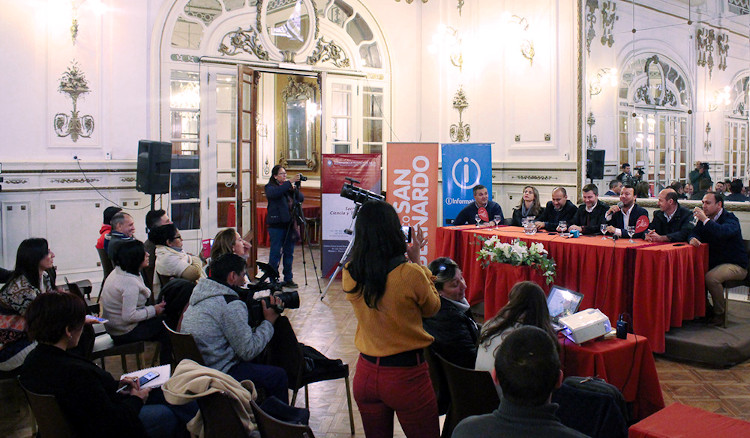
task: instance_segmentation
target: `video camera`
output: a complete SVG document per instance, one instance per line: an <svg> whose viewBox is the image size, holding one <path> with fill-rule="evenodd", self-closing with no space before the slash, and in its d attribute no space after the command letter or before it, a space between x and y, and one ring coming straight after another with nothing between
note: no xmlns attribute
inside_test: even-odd
<svg viewBox="0 0 750 438"><path fill-rule="evenodd" d="M344 178L350 182L344 184L341 189L340 196L351 200L358 204L361 204L370 200L384 200L383 196L362 188L361 187L357 187L353 184L360 184L360 182L351 178L347 177Z"/></svg>
<svg viewBox="0 0 750 438"><path fill-rule="evenodd" d="M250 284L247 289L243 289L239 296L247 295L244 298L248 309L249 319L249 324L254 327L260 324L264 319L262 304L264 300L267 307L272 308L280 315L284 309L295 309L300 307L300 301L298 291L283 292L283 286L279 281L279 275L277 270L267 263L259 262L255 263L263 273L256 284ZM273 295L281 301L281 305L271 305L269 296L262 297L257 299L254 298L255 293L265 290L269 290L269 295Z"/></svg>

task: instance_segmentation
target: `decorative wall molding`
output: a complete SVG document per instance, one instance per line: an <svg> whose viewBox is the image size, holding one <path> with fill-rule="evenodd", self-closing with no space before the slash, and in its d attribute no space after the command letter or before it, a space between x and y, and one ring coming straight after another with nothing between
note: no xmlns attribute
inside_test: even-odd
<svg viewBox="0 0 750 438"><path fill-rule="evenodd" d="M74 143L78 141L79 137L90 138L94 130L94 118L88 114L79 117L79 112L77 108L77 101L84 95L90 92L88 81L75 60L73 60L68 68L62 75L59 84L58 92L68 95L72 101L72 110L70 116L64 113L57 113L54 117L54 128L55 132L58 137L65 137L69 136Z"/></svg>
<svg viewBox="0 0 750 438"><path fill-rule="evenodd" d="M599 7L598 0L586 0L586 24L587 28L586 33L586 49L589 56L591 55L591 43L596 36L595 25L597 20L596 11Z"/></svg>
<svg viewBox="0 0 750 438"><path fill-rule="evenodd" d="M22 184L26 184L28 183L28 179L24 178L5 178L3 183L6 184L15 184L13 185Z"/></svg>
<svg viewBox="0 0 750 438"><path fill-rule="evenodd" d="M223 55L234 56L243 53L254 55L260 60L269 60L269 54L263 47L260 41L260 37L256 29L250 26L244 30L240 27L233 31L229 32L223 36L217 52Z"/></svg>
<svg viewBox="0 0 750 438"><path fill-rule="evenodd" d="M697 29L696 33L697 45L697 65L703 67L707 67L709 71L709 77L711 77L714 64L713 53L713 45L716 33L714 29L709 29L701 27Z"/></svg>
<svg viewBox="0 0 750 438"><path fill-rule="evenodd" d="M322 37L317 40L316 47L312 53L307 59L307 64L312 65L325 62L330 62L337 67L342 68L348 67L352 64L346 55L342 47L333 40L325 41L324 37Z"/></svg>
<svg viewBox="0 0 750 438"><path fill-rule="evenodd" d="M60 184L89 183L88 184L101 181L101 178L54 178L49 180L51 183Z"/></svg>
<svg viewBox="0 0 750 438"><path fill-rule="evenodd" d="M719 33L716 40L717 44L717 49L719 59L718 68L723 71L725 71L727 67L727 59L729 48L729 35L725 33Z"/></svg>
<svg viewBox="0 0 750 438"><path fill-rule="evenodd" d="M616 14L616 4L614 0L606 0L601 4L602 26L602 31L601 44L611 48L615 42L613 34L614 24L619 18Z"/></svg>

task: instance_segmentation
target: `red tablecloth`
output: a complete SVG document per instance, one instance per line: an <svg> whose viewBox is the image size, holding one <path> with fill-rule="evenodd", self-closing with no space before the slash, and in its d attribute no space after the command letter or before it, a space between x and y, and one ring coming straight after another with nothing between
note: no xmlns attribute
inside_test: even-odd
<svg viewBox="0 0 750 438"><path fill-rule="evenodd" d="M564 376L594 376L602 378L619 389L627 402L632 402L634 419L640 420L664 408L664 402L652 353L647 338L630 334L627 339L612 339L600 341L591 341L579 346L561 335L559 340L561 347L560 355Z"/></svg>
<svg viewBox="0 0 750 438"><path fill-rule="evenodd" d="M266 218L267 216L267 202L258 203L256 210L257 238L257 247L268 247L270 244L270 237L267 230ZM321 212L320 206L306 206L302 203L302 210L305 218L316 218L320 216Z"/></svg>
<svg viewBox="0 0 750 438"><path fill-rule="evenodd" d="M538 270L528 266L514 266L507 264L494 263L486 268L486 285L492 285L493 293L489 293L484 296L485 307L484 308L486 320L494 317L499 310L508 303L508 294L513 286L520 281L531 281L536 283L544 289L545 293L549 293L549 287L546 283L544 276Z"/></svg>
<svg viewBox="0 0 750 438"><path fill-rule="evenodd" d="M556 233L541 233L526 235L521 227L477 228L473 226L439 228L437 234L439 256L451 257L461 266L467 285L466 299L473 305L484 301L486 306L488 294L500 294L493 301L495 306L507 298L507 290L501 285L497 286L497 276L488 281L488 273L475 258L481 243L477 236L488 238L496 234L503 243L518 239L528 242L542 242L557 264L557 274L553 283L585 294L580 309L597 308L608 315L613 325L621 312L632 314L634 331L649 338L654 352L662 353L665 347L664 334L671 327L680 326L683 320L695 318L705 313L704 275L707 270L708 255L707 244L697 248L684 244L654 244L637 239L631 244L627 238L618 240L602 239L601 235L585 236L575 239L563 238ZM498 310L494 308L484 313L489 319Z"/></svg>
<svg viewBox="0 0 750 438"><path fill-rule="evenodd" d="M693 437L697 438L714 437L750 437L750 423L677 403L674 403L651 416L631 426L628 434L629 438L645 438L649 437L660 438L674 437L687 438Z"/></svg>

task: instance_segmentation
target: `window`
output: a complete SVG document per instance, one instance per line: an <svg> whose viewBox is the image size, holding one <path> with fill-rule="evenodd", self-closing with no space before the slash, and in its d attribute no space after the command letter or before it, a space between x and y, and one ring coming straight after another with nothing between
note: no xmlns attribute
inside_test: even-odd
<svg viewBox="0 0 750 438"><path fill-rule="evenodd" d="M173 221L180 230L191 230L200 228L200 168L199 145L200 107L199 73L175 70L171 72L170 89L170 115L171 125L172 159L171 187L170 194L171 216Z"/></svg>

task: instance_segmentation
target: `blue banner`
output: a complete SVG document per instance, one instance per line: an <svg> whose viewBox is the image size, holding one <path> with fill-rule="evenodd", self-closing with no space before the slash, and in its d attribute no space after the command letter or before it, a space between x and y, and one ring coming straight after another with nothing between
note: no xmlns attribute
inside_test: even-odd
<svg viewBox="0 0 750 438"><path fill-rule="evenodd" d="M472 144L464 143L453 143L451 144L442 144L443 217L444 225L450 225L461 210L468 204L474 201L473 194L473 187L480 184L486 187L492 200L492 163L491 144L487 143Z"/></svg>

